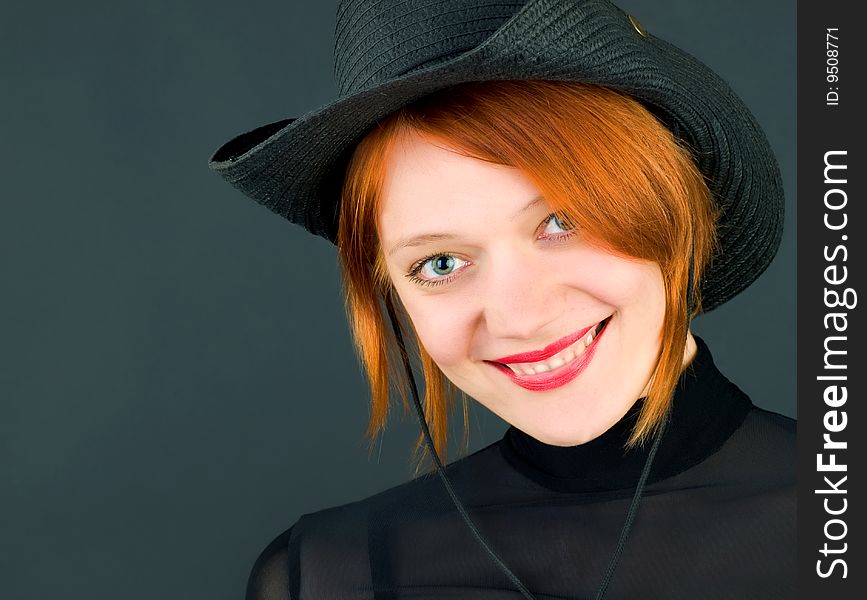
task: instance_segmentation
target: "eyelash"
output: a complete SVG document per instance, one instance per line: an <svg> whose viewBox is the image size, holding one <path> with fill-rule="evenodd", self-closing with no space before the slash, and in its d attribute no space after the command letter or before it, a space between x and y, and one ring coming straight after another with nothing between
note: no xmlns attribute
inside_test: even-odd
<svg viewBox="0 0 867 600"><path fill-rule="evenodd" d="M406 276L411 282L422 286L433 287L447 283L454 279L460 271L456 271L442 278L431 280L421 278L417 275L428 261L443 256L454 256L446 252L436 252L421 259L413 264ZM552 235L545 238L548 241L561 241L573 236L575 233L574 228L558 234ZM549 224L554 217L559 217L557 213L550 213L540 224L541 229Z"/></svg>

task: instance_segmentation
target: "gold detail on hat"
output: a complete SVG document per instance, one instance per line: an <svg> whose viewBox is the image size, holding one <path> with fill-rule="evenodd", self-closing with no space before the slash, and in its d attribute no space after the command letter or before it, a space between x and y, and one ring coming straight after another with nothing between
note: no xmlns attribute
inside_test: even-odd
<svg viewBox="0 0 867 600"><path fill-rule="evenodd" d="M630 22L636 31L643 37L647 37L647 32L639 22L631 15L627 15Z"/></svg>

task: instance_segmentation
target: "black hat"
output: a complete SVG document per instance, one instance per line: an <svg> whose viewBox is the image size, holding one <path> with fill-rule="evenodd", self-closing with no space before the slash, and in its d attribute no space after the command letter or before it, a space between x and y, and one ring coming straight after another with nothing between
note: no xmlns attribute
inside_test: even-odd
<svg viewBox="0 0 867 600"><path fill-rule="evenodd" d="M603 86L635 97L690 148L721 211L718 234L722 246L700 281L703 311L711 310L745 289L768 267L778 248L782 233L784 198L779 168L766 137L750 111L722 79L694 57L645 31L636 19L605 0L530 0L526 2L495 0L343 0L337 10L335 65L339 99L300 117L268 124L233 138L215 152L208 165L246 195L309 232L336 242L340 191L347 161L358 142L379 120L419 98L459 83L490 80L567 80Z"/></svg>

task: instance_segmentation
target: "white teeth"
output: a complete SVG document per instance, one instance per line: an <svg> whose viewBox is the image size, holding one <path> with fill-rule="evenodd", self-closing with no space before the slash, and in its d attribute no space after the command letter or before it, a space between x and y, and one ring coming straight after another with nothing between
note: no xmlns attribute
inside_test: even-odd
<svg viewBox="0 0 867 600"><path fill-rule="evenodd" d="M530 375L542 373L558 368L580 356L596 337L599 326L595 327L584 337L558 353L546 360L532 363L516 363L507 365L516 375Z"/></svg>

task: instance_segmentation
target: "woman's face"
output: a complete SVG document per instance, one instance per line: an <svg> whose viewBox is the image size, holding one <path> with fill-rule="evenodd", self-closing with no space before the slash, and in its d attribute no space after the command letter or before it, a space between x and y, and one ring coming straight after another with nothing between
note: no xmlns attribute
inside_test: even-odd
<svg viewBox="0 0 867 600"><path fill-rule="evenodd" d="M601 434L624 415L637 398L644 396L660 345L665 303L662 275L657 264L616 256L592 245L557 219L532 183L515 169L472 159L434 144L417 134L403 134L388 159L378 230L390 277L426 351L452 383L506 421L545 443L560 445L581 444ZM606 318L603 330L585 347L586 341Z"/></svg>

